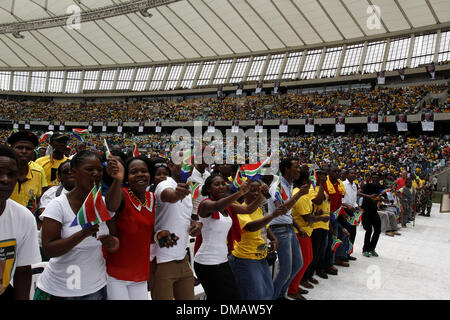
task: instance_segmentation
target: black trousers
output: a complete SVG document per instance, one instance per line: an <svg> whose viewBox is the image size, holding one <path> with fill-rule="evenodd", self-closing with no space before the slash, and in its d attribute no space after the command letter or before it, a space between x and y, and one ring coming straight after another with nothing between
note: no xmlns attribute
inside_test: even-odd
<svg viewBox="0 0 450 320"><path fill-rule="evenodd" d="M307 280L313 277L315 271L317 270L322 252L324 251L324 247L327 246L327 236L328 230L323 229L319 228L320 229L314 229L311 235L311 239L313 252L313 259L308 267L305 272L302 279Z"/></svg>
<svg viewBox="0 0 450 320"><path fill-rule="evenodd" d="M377 211L364 211L362 218L362 223L363 227L366 231L364 239L363 252L369 252L375 250L381 231L381 220L379 216Z"/></svg>
<svg viewBox="0 0 450 320"><path fill-rule="evenodd" d="M200 264L194 261L194 269L198 279L200 282L205 292L207 300L240 300L241 298L232 270L228 262L217 265L206 265Z"/></svg>
<svg viewBox="0 0 450 320"><path fill-rule="evenodd" d="M14 295L14 291L13 287L9 284L5 290L1 296L0 294L0 301L14 301L15 299Z"/></svg>

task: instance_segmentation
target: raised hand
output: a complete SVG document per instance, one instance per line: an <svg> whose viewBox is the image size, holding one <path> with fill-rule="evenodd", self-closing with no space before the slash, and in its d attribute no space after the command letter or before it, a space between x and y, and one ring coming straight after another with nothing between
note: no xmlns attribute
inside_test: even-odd
<svg viewBox="0 0 450 320"><path fill-rule="evenodd" d="M285 205L283 204L279 206L273 211L272 215L275 217L277 217L287 213L288 211Z"/></svg>
<svg viewBox="0 0 450 320"><path fill-rule="evenodd" d="M309 188L310 188L309 184L305 184L301 186L299 190L299 192L301 195L305 195L309 193Z"/></svg>
<svg viewBox="0 0 450 320"><path fill-rule="evenodd" d="M121 162L119 161L117 157L113 156L110 156L107 163L106 171L108 175L112 178L116 180L123 181L125 173L125 169Z"/></svg>
<svg viewBox="0 0 450 320"><path fill-rule="evenodd" d="M263 195L268 193L269 192L269 188L265 183L260 186L260 191Z"/></svg>
<svg viewBox="0 0 450 320"><path fill-rule="evenodd" d="M248 181L244 181L240 187L239 191L241 192L241 195L244 195L250 191L250 186Z"/></svg>
<svg viewBox="0 0 450 320"><path fill-rule="evenodd" d="M195 221L191 221L190 225L189 234L190 236L195 237L201 233L201 231L203 224L201 222Z"/></svg>
<svg viewBox="0 0 450 320"><path fill-rule="evenodd" d="M88 237L93 235L97 233L99 230L99 226L98 224L94 224L81 230L82 233L84 237Z"/></svg>
<svg viewBox="0 0 450 320"><path fill-rule="evenodd" d="M186 196L190 194L190 192L188 184L184 183L178 183L176 188L175 191L175 192L180 200L184 199Z"/></svg>

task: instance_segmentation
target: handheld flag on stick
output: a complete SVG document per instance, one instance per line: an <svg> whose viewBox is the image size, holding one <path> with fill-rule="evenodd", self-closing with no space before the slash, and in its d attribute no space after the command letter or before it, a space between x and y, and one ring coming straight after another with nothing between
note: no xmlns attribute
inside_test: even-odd
<svg viewBox="0 0 450 320"><path fill-rule="evenodd" d="M73 129L72 130L72 135L77 139L82 142L85 142L86 138L89 134L89 130L87 129L79 129L75 128Z"/></svg>
<svg viewBox="0 0 450 320"><path fill-rule="evenodd" d="M198 198L198 197L200 193L200 183L196 182L192 182L189 186L191 194L191 198L194 199Z"/></svg>
<svg viewBox="0 0 450 320"><path fill-rule="evenodd" d="M379 195L383 195L387 193L388 192L392 191L392 188L388 188L388 189L381 190L379 193Z"/></svg>
<svg viewBox="0 0 450 320"><path fill-rule="evenodd" d="M360 224L363 212L361 211L356 211L353 216L348 218L347 217L347 221L352 225L357 226Z"/></svg>
<svg viewBox="0 0 450 320"><path fill-rule="evenodd" d="M109 220L112 218L109 212L103 199L101 191L101 186L98 190L95 184L92 190L91 190L77 214L77 215L70 226L74 226L79 225L83 228L89 227L93 224L98 224Z"/></svg>
<svg viewBox="0 0 450 320"><path fill-rule="evenodd" d="M275 194L275 199L281 203L279 204L283 204L287 199L288 201L288 196L285 191L281 184L281 180L279 180Z"/></svg>
<svg viewBox="0 0 450 320"><path fill-rule="evenodd" d="M110 149L109 151L109 147L106 141L106 139L104 139L105 149L106 147L106 153L105 153L107 161L110 157L111 155Z"/></svg>
<svg viewBox="0 0 450 320"><path fill-rule="evenodd" d="M266 160L257 162L258 163L252 164L246 164L242 166L241 165L242 175L244 176L251 180L258 180L262 178L263 177L262 170L264 166L265 165L269 162L269 158L266 158Z"/></svg>
<svg viewBox="0 0 450 320"><path fill-rule="evenodd" d="M350 255L353 251L353 245L349 240L346 245L345 252L346 250L346 253Z"/></svg>
<svg viewBox="0 0 450 320"><path fill-rule="evenodd" d="M100 186L94 198L94 205L97 217L96 223L106 222L107 221L111 219L112 217L106 207L102 194L101 186Z"/></svg>
<svg viewBox="0 0 450 320"><path fill-rule="evenodd" d="M83 228L89 227L97 218L95 211L94 202L94 198L97 192L97 187L95 184L92 190L91 190L77 214L70 227L74 226L79 225Z"/></svg>
<svg viewBox="0 0 450 320"><path fill-rule="evenodd" d="M35 214L35 212L37 209L37 198L33 191L34 190L30 190L30 197L26 207L28 209L32 212L31 213Z"/></svg>
<svg viewBox="0 0 450 320"><path fill-rule="evenodd" d="M336 251L338 247L342 244L342 241L334 235L332 237L333 242L331 246L332 251Z"/></svg>
<svg viewBox="0 0 450 320"><path fill-rule="evenodd" d="M310 177L310 179L312 182L313 188L316 189L317 179L317 175L316 170L314 167L313 173Z"/></svg>
<svg viewBox="0 0 450 320"><path fill-rule="evenodd" d="M140 155L140 153L138 149L136 142L134 145L133 157L136 157Z"/></svg>
<svg viewBox="0 0 450 320"><path fill-rule="evenodd" d="M332 212L330 217L332 222L334 222L342 212L344 210L342 206L340 207L336 210L333 212Z"/></svg>
<svg viewBox="0 0 450 320"><path fill-rule="evenodd" d="M188 151L184 153L182 162L181 167L181 180L182 182L186 182L190 174L192 166L193 160L193 155L191 150L188 150Z"/></svg>
<svg viewBox="0 0 450 320"><path fill-rule="evenodd" d="M243 182L241 175L241 168L240 166L236 173L234 180L231 186L231 191L235 192L236 191L239 189Z"/></svg>
<svg viewBox="0 0 450 320"><path fill-rule="evenodd" d="M39 141L41 143L45 141L46 139L52 135L54 134L52 133L54 132L50 131L48 132L47 132L41 135Z"/></svg>

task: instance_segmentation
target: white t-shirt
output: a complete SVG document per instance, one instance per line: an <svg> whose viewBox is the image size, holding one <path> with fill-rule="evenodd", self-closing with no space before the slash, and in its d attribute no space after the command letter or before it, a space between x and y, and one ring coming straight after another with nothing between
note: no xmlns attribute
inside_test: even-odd
<svg viewBox="0 0 450 320"><path fill-rule="evenodd" d="M356 207L358 205L357 200L357 187L356 183L352 182L351 183L348 179L343 182L346 192L345 196L343 197L342 202L343 203Z"/></svg>
<svg viewBox="0 0 450 320"><path fill-rule="evenodd" d="M186 249L189 239L189 230L191 221L192 205L192 200L190 195L188 195L182 200L175 203L161 202L161 193L168 188L176 189L178 183L172 178L167 176L167 179L159 183L154 192L156 200L155 205L155 231L168 230L172 233L176 234L179 238L175 246L168 248L161 248L156 244L152 244L150 260L152 260L156 255L157 263L162 263L171 261L184 259L187 253Z"/></svg>
<svg viewBox="0 0 450 320"><path fill-rule="evenodd" d="M220 214L220 219L214 219L210 216L206 218L199 217L199 221L203 223L202 232L202 242L200 247L195 255L194 260L196 262L205 265L215 265L223 263L227 261L228 252L227 237L233 221L229 215L226 217Z"/></svg>
<svg viewBox="0 0 450 320"><path fill-rule="evenodd" d="M46 191L44 193L40 198L39 209L46 208L49 202L55 198L56 198L56 193L60 185L58 185L50 188ZM62 195L68 193L69 191L64 188L63 187L60 195Z"/></svg>
<svg viewBox="0 0 450 320"><path fill-rule="evenodd" d="M75 297L87 295L96 292L105 286L107 282L106 264L102 252L102 243L94 237L90 235L64 255L50 259L44 271L38 279L37 286L42 290L55 296L64 297ZM61 235L61 239L67 238L82 229L80 225L69 227L75 218L75 214L70 206L67 195L61 195L50 202L40 217L41 221L45 217L53 219L62 224ZM97 237L110 233L106 223L101 223Z"/></svg>
<svg viewBox="0 0 450 320"><path fill-rule="evenodd" d="M0 296L13 279L16 267L25 266L41 262L41 257L38 244L37 227L35 219L32 213L26 208L11 199L7 199L4 211L0 216Z"/></svg>
<svg viewBox="0 0 450 320"><path fill-rule="evenodd" d="M192 214L197 214L197 210L200 203L200 202L207 197L205 197L201 195L201 191L205 181L211 174L207 171L205 171L202 175L194 166L194 168L191 175L187 180L187 182L200 183L199 193L198 197L192 200L193 206ZM192 199L192 195L191 193L191 197Z"/></svg>

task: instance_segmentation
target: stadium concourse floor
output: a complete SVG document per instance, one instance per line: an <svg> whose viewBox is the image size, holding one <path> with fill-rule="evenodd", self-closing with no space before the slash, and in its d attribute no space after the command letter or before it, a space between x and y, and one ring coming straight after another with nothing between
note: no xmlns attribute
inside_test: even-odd
<svg viewBox="0 0 450 320"><path fill-rule="evenodd" d="M358 227L353 254L358 260L350 262L350 267L337 266L339 271L337 276L329 275L327 279L322 279L316 276L320 283L303 296L309 300L446 300L450 300L450 213L439 213L440 204L434 203L432 208L431 217L417 216L414 227L411 222L407 224L407 228L401 228L399 231L402 235L391 237L381 233L376 250L380 257L363 257L362 252L365 231L362 226Z"/></svg>
<svg viewBox="0 0 450 320"><path fill-rule="evenodd" d="M439 213L440 204L434 202L431 213L431 217L416 216L415 227L411 221L406 227L399 230L402 235L391 237L381 233L376 250L380 257L363 257L362 252L365 231L362 225L358 226L353 255L358 260L350 262L350 267L335 266L339 269L337 276L331 275L326 279L315 276L320 283L303 296L309 300L450 300L450 213ZM198 284L195 288L196 299L205 299L202 287Z"/></svg>

